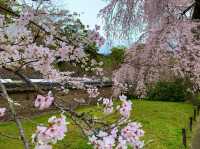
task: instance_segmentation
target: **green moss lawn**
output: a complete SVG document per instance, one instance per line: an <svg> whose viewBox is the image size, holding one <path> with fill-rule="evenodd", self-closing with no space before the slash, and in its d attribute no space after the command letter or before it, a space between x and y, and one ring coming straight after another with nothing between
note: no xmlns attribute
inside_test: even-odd
<svg viewBox="0 0 200 149"><path fill-rule="evenodd" d="M144 139L147 144L146 149L176 149L181 148L181 129L187 127L188 127L189 118L192 114L193 110L193 106L189 104L183 103L160 102L150 101L139 101L133 100L134 108L130 119L135 119L143 124L143 127L145 131L145 135ZM53 149L91 149L90 145L87 144L87 140L83 138L79 129L75 125L71 124L69 126L69 131L63 141L58 143ZM0 135L0 149L21 149L23 148L22 144L18 140L14 140ZM0 133L4 133L4 134L13 136L17 136L17 129L14 122L4 122L0 124ZM30 121L23 120L23 124L27 135L31 140L31 135L35 130L36 125ZM97 116L103 111L99 110L101 109L93 107L84 107L77 110L87 112L89 111L93 113ZM32 119L36 122L45 123L50 115L45 115ZM110 120L115 119L116 116L111 116Z"/></svg>

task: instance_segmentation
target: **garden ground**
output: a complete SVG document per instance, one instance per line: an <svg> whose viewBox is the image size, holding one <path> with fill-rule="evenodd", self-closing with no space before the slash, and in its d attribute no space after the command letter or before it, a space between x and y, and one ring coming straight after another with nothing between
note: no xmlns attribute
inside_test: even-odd
<svg viewBox="0 0 200 149"><path fill-rule="evenodd" d="M192 137L192 141L191 143L192 145L192 149L199 149L200 147L200 118L198 118L198 123L197 121L198 124L195 129Z"/></svg>
<svg viewBox="0 0 200 149"><path fill-rule="evenodd" d="M188 119L192 114L193 110L193 106L189 104L185 103L160 102L143 101L133 100L134 109L130 118L138 121L142 123L145 131L145 135L144 140L147 145L144 149L176 149L181 148L182 144L181 129L187 127L188 127ZM72 122L69 126L69 131L63 141L58 143L59 144L53 148L57 149L91 149L90 145L87 144L87 140L83 138L80 131ZM21 144L18 140L14 140L10 138L0 135L0 149L21 149L23 148ZM0 133L5 134L9 136L17 136L17 130L14 122L4 122L0 124ZM31 135L35 130L36 124L28 120L24 120L23 123L25 127L25 130L29 138L31 139ZM100 108L91 106L89 107L83 107L77 110L83 112L93 112L97 117L101 114ZM46 115L40 116L31 119L36 122L43 123L47 122L47 120L50 114ZM108 120L112 120L116 118L116 115L114 115Z"/></svg>

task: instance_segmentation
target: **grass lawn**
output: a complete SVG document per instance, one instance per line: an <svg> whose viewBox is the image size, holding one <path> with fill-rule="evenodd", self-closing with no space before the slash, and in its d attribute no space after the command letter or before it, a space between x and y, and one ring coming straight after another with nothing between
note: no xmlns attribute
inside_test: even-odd
<svg viewBox="0 0 200 149"><path fill-rule="evenodd" d="M183 103L160 102L150 101L139 101L133 100L134 109L131 118L136 120L142 123L145 131L145 136L144 138L145 142L151 142L144 149L177 149L181 148L181 128L188 127L189 118L192 114L193 110L193 106L189 104ZM91 149L91 147L87 144L87 140L83 138L79 130L75 125L71 124L69 127L69 131L63 141L58 143L53 149ZM23 147L20 141L7 138L0 135L0 149L22 149ZM5 122L0 124L0 132L8 135L12 135L17 136L17 130L14 122ZM29 121L23 121L26 133L30 139L31 133L35 131L36 125ZM90 111L94 113L98 116L102 112L98 108L90 107L83 107L77 111ZM46 123L49 115L45 115L32 119L35 121L41 123ZM113 115L110 120L114 119Z"/></svg>

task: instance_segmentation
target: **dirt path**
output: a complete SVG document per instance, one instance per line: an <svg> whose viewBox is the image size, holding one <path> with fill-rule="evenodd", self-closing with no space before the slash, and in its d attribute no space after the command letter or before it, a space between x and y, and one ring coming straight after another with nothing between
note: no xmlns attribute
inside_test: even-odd
<svg viewBox="0 0 200 149"><path fill-rule="evenodd" d="M192 149L200 149L200 119L197 124L197 128L195 130L194 135L192 141Z"/></svg>

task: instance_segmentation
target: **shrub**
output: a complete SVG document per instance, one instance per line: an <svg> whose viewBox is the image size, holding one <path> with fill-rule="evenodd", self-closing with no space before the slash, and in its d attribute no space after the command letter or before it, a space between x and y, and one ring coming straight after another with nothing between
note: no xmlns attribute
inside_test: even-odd
<svg viewBox="0 0 200 149"><path fill-rule="evenodd" d="M122 63L123 63L125 55L125 47L115 47L110 50L112 51L111 56L112 60L117 64L115 65L118 65Z"/></svg>
<svg viewBox="0 0 200 149"><path fill-rule="evenodd" d="M189 89L190 89L192 85L190 81L186 79L176 79L173 81L160 81L156 83L154 87L150 88L147 93L147 99L151 100L168 101L174 101L179 102L187 100L193 98L193 94L191 93Z"/></svg>
<svg viewBox="0 0 200 149"><path fill-rule="evenodd" d="M199 107L200 103L200 93L197 93L195 97L192 99L192 103L197 106L198 105Z"/></svg>
<svg viewBox="0 0 200 149"><path fill-rule="evenodd" d="M103 64L104 70L111 70L111 71L118 68L120 64L122 64L124 62L125 54L125 47L119 46L120 47L115 47L111 49L112 53L109 55L102 55L98 54L97 57L97 61L102 61L104 65Z"/></svg>

